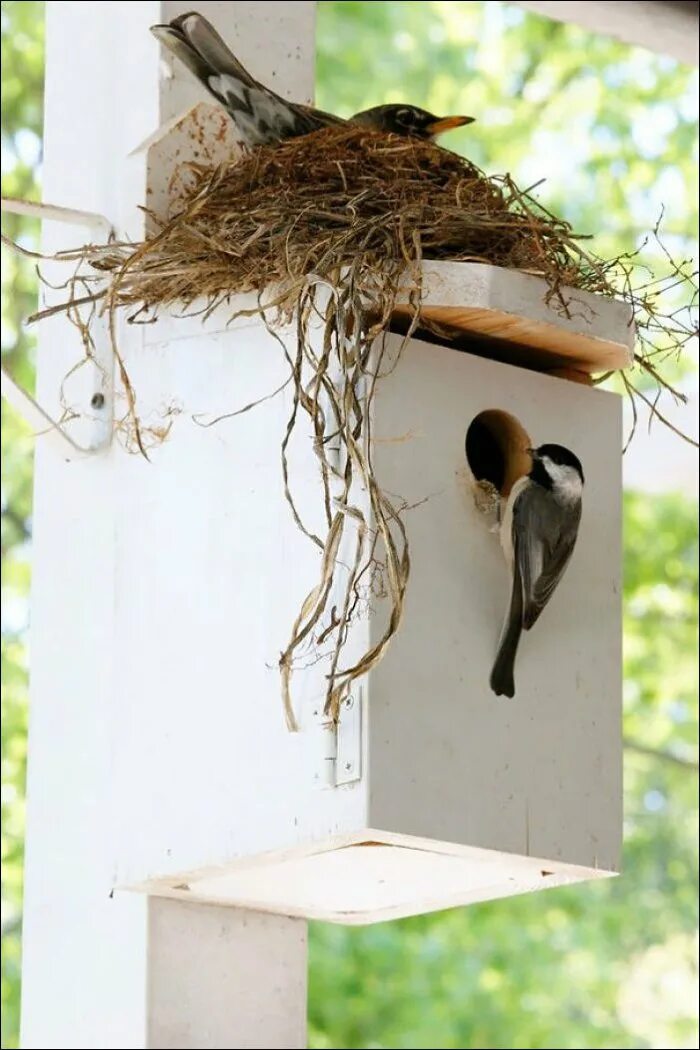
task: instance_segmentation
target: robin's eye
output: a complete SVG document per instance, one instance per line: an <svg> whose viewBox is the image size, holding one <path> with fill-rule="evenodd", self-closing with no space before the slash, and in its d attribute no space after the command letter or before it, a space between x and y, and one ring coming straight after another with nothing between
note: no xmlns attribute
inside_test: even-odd
<svg viewBox="0 0 700 1050"><path fill-rule="evenodd" d="M413 112L408 108L401 108L396 111L396 122L404 126L410 126L413 122Z"/></svg>

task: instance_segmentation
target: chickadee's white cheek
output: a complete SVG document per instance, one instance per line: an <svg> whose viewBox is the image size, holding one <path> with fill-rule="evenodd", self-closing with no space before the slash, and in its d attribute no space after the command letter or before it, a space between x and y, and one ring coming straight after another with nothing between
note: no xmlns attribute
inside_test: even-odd
<svg viewBox="0 0 700 1050"><path fill-rule="evenodd" d="M547 457L543 457L543 463L547 472L552 480L557 497L566 502L580 500L582 496L583 484L579 473L575 468L555 463Z"/></svg>
<svg viewBox="0 0 700 1050"><path fill-rule="evenodd" d="M557 486L562 495L572 500L580 499L582 494L582 484L579 475L574 472L574 477L563 477L557 484Z"/></svg>

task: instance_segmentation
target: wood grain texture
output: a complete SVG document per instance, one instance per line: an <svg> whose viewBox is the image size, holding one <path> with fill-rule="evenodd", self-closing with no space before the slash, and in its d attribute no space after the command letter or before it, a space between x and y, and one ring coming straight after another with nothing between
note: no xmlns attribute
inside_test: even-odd
<svg viewBox="0 0 700 1050"><path fill-rule="evenodd" d="M562 289L561 298L549 294L549 287L543 278L482 263L469 263L426 261L423 266L422 320L458 340L462 338L481 340L476 352L494 359L540 371L567 369L589 374L628 367L631 363L635 334L631 309L627 304L574 289Z"/></svg>

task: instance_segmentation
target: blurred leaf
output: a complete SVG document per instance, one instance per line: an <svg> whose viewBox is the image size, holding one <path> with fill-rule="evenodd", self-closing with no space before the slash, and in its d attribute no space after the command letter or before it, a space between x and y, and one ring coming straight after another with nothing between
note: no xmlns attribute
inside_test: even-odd
<svg viewBox="0 0 700 1050"><path fill-rule="evenodd" d="M32 442L27 426L3 404L2 421L2 716L2 1046L9 1049L18 1045L21 949L21 920L27 716L27 608L30 565L28 543L31 533ZM2 3L2 195L38 198L43 104L43 4L31 2ZM32 342L23 326L23 319L37 307L37 282L34 267L2 248L2 361L23 384L33 387ZM37 242L38 224L22 217L4 215L3 231L33 247Z"/></svg>

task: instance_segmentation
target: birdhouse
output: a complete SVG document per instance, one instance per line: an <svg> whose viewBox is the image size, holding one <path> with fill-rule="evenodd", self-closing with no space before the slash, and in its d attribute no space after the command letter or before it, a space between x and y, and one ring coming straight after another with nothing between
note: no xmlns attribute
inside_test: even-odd
<svg viewBox="0 0 700 1050"><path fill-rule="evenodd" d="M297 527L286 498L279 454L293 404L279 338L254 311L231 322L231 303L205 317L161 311L155 324L121 324L117 339L146 425L169 434L146 458L126 454L118 444L91 458L42 448L37 465L34 693L44 701L34 728L30 799L28 995L47 987L48 969L32 950L32 923L47 922L59 940L63 926L49 906L60 888L81 909L75 885L86 886L96 927L123 947L118 970L133 1000L142 994L125 978L128 942L148 942L162 963L151 991L170 1019L182 1008L170 972L175 957L196 958L192 930L203 930L214 907L227 937L251 937L251 952L266 937L265 915L358 924L395 918L617 873L621 838L620 399L589 384L589 375L628 364L632 334L627 306L570 289L555 303L541 278L477 263L424 263L420 331L406 340L399 308L386 349L401 360L377 385L371 428L371 457L383 490L399 497L410 548L411 573L399 629L381 661L351 683L336 722L324 709L327 667L312 647L294 668L294 733L284 721L278 663L299 609L318 577L321 553ZM574 449L586 471L583 514L574 557L552 600L519 648L515 699L496 698L488 686L508 596L508 574L484 493L506 494L527 468L526 448L551 441ZM161 212L173 190L172 169L208 142L207 160L235 148L235 137L212 108L200 105L168 122L119 168L129 189L127 213L142 199ZM381 572L363 589L342 658L350 662L381 644L388 612ZM288 451L297 512L312 532L319 527L319 471L310 427ZM41 359L39 397L55 402L71 347L63 328L60 360ZM83 731L86 748L66 767L52 749L62 724ZM54 887L41 889L40 860L57 852L77 857ZM229 1045L216 1041L179 1042L171 1029L146 1045ZM123 1037L115 998L103 992L100 1007ZM72 169L55 165L58 195L70 191ZM140 892L151 900L148 933L137 903ZM81 423L102 426L99 400ZM239 909L258 913L242 933ZM272 1045L300 1046L298 1033ZM366 493L358 492L359 504L373 520ZM288 959L296 950L280 925ZM58 796L70 830L56 818ZM255 402L255 410L220 419Z"/></svg>

